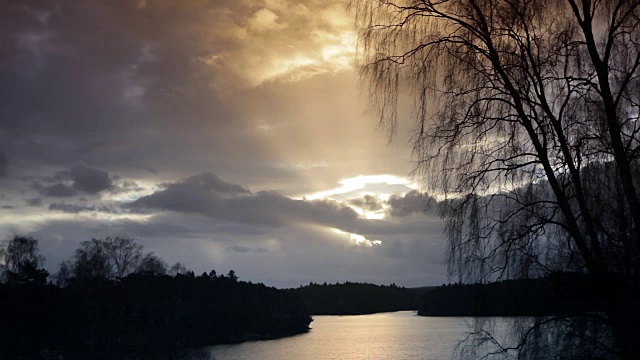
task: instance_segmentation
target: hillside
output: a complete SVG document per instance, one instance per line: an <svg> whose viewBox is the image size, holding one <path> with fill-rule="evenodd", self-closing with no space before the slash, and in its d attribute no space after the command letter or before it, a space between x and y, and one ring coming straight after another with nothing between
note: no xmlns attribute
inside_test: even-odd
<svg viewBox="0 0 640 360"><path fill-rule="evenodd" d="M27 284L0 285L0 306L3 311L3 319L0 325L0 353L7 357L18 356L37 359L43 351L64 354L65 358L99 358L141 358L170 358L187 348L260 339L268 339L306 332L311 319L298 297L281 290L228 278L195 277L191 275L165 276L135 274L116 282L98 281L70 285L64 288Z"/></svg>
<svg viewBox="0 0 640 360"><path fill-rule="evenodd" d="M425 316L520 316L575 315L590 312L602 312L613 303L630 309L638 307L630 302L637 302L639 291L637 285L632 279L618 278L596 278L584 274L566 273L554 273L544 278L511 280L485 284L458 284L441 286L425 292L422 296L419 314ZM621 298L610 298L611 289L625 288L628 296Z"/></svg>
<svg viewBox="0 0 640 360"><path fill-rule="evenodd" d="M353 315L406 310L418 310L418 292L392 284L388 286L363 283L346 282L333 284L319 284L311 283L306 286L302 286L296 289L288 289L289 293L297 294L306 305L309 312L314 315Z"/></svg>

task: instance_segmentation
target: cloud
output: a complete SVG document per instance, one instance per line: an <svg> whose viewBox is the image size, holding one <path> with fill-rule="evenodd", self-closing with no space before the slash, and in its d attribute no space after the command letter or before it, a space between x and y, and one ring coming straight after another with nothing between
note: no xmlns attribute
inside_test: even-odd
<svg viewBox="0 0 640 360"><path fill-rule="evenodd" d="M383 206L380 200L376 196L372 195L366 195L360 199L355 199L349 200L349 203L363 209L367 211L378 211L383 209Z"/></svg>
<svg viewBox="0 0 640 360"><path fill-rule="evenodd" d="M211 218L243 224L263 225L275 227L303 223L320 225L345 231L374 236L379 235L419 233L432 226L429 221L407 222L364 218L345 203L353 204L372 211L380 211L386 204L388 213L394 218L408 217L415 213L427 215L437 223L440 223L434 213L424 213L428 197L414 190L410 191L403 195L392 195L386 203L371 195L366 195L361 199L353 199L342 202L324 198L312 200L291 198L274 191L262 191L252 192L242 186L225 181L211 173L202 173L167 185L162 189L122 206L135 212L152 213L159 211L169 211L187 214L197 214Z"/></svg>
<svg viewBox="0 0 640 360"><path fill-rule="evenodd" d="M115 204L111 204L107 203L88 205L84 204L60 202L60 203L55 202L48 205L48 209L51 211L61 211L66 213L70 213L77 214L83 212L87 212L111 214L123 214L126 212L121 209L119 205Z"/></svg>
<svg viewBox="0 0 640 360"><path fill-rule="evenodd" d="M343 1L305 1L294 4L286 2L266 1L263 7L255 10L253 2L239 2L233 6L223 6L210 10L213 18L211 31L219 36L229 40L229 46L223 51L217 49L206 55L199 56L195 59L216 69L223 68L228 70L225 74L232 74L246 85L255 87L271 81L296 82L318 75L336 73L351 70L355 51L356 36L352 21L348 15Z"/></svg>
<svg viewBox="0 0 640 360"><path fill-rule="evenodd" d="M307 194L306 197L311 199L324 198L329 197L338 200L348 200L372 194L383 194L404 193L415 188L415 184L412 184L407 178L387 174L383 175L367 175L369 176L360 175L356 177L342 179L338 182L342 185L340 187L311 194Z"/></svg>
<svg viewBox="0 0 640 360"><path fill-rule="evenodd" d="M185 180L170 184L164 189L130 203L127 207L136 211L165 210L187 213L195 213L214 218L241 223L280 226L287 224L301 222L343 227L347 223L356 221L358 214L349 207L330 200L321 200L309 201L292 199L273 191L261 191L253 193L240 186L223 181L211 173L205 173L190 177Z"/></svg>
<svg viewBox="0 0 640 360"><path fill-rule="evenodd" d="M42 199L40 198L26 198L25 201L27 205L33 207L37 207L42 205Z"/></svg>
<svg viewBox="0 0 640 360"><path fill-rule="evenodd" d="M200 174L168 185L163 189L123 206L135 212L156 216L166 211L188 215L195 214L224 223L229 222L240 226L263 227L270 229L286 228L293 226L318 226L345 235L345 243L356 245L378 246L386 243L388 239L395 237L418 236L430 238L440 238L442 233L441 221L435 214L418 212L417 192L393 197L391 211L396 216L389 219L366 219L344 203L327 199L308 200L304 199L293 199L273 191L265 191L251 192L240 186L223 181L213 174ZM368 201L369 207L376 208L382 205L372 196L362 202ZM216 181L202 181L198 179L213 179Z"/></svg>
<svg viewBox="0 0 640 360"><path fill-rule="evenodd" d="M433 213L433 206L436 201L432 198L415 190L412 190L403 195L392 195L386 203L389 205L388 214L394 217L405 217L415 213L425 213L428 211Z"/></svg>
<svg viewBox="0 0 640 360"><path fill-rule="evenodd" d="M380 283L394 282L413 286L436 284L445 280L443 260L444 246L441 223L433 214L416 212L406 216L377 220L360 217L345 201L293 199L273 191L250 191L247 187L227 181L211 173L202 173L181 180L163 184L154 192L119 207L123 199L112 204L118 211L104 213L103 204L78 202L53 202L47 206L58 214L54 217L32 217L13 231L32 233L40 240L43 253L50 259L50 268L53 272L58 262L68 258L80 240L125 234L139 239L149 251L153 251L170 262L181 261L199 273L214 268L219 271L235 270L244 278L278 286L294 286L311 281L366 281ZM378 198L377 204L388 205Z"/></svg>
<svg viewBox="0 0 640 360"><path fill-rule="evenodd" d="M113 183L108 172L99 169L87 167L81 163L72 167L69 172L72 180L73 180L73 187L79 191L90 194L94 194L113 188Z"/></svg>
<svg viewBox="0 0 640 360"><path fill-rule="evenodd" d="M263 32L273 30L280 30L288 27L288 24L282 23L277 22L279 16L267 8L262 8L264 9L259 10L252 15L248 21L249 28L254 31L259 32Z"/></svg>
<svg viewBox="0 0 640 360"><path fill-rule="evenodd" d="M79 162L124 176L167 181L207 169L213 169L231 179L293 193L291 186L308 187L303 177L315 170L327 176L345 176L344 171L360 172L362 168L353 164L354 153L335 150L347 142L367 156L381 156L384 140L375 137L375 127L363 116L364 106L357 98L357 89L349 60L353 51L353 32L351 21L340 0L320 1L214 1L183 0L179 1L146 1L139 7L133 2L100 1L80 4L73 2L8 4L0 16L3 25L0 40L6 47L8 56L0 60L1 103L0 141L12 164L24 164L32 168L61 168ZM289 26L260 33L251 29L250 18L265 9L277 16L276 23ZM336 172L303 167L288 168L268 166L277 163L324 163ZM272 131L257 131L257 124L274 127ZM291 82L292 79L307 79L315 74L314 82ZM25 34L32 34L33 41L26 46ZM335 132L347 119L352 125ZM305 133L323 141L307 141ZM316 155L334 154L319 160ZM29 71L17 71L29 65Z"/></svg>
<svg viewBox="0 0 640 360"><path fill-rule="evenodd" d="M73 166L67 171L58 172L53 178L45 180L62 181L67 182L60 182L50 185L43 185L39 182L33 183L33 188L38 191L41 195L52 197L72 197L78 194L96 194L108 190L114 189L114 184L108 172L100 169L88 167L82 164Z"/></svg>
<svg viewBox="0 0 640 360"><path fill-rule="evenodd" d="M8 159L5 153L1 151L0 152L0 178L5 177L7 174L8 163Z"/></svg>
<svg viewBox="0 0 640 360"><path fill-rule="evenodd" d="M268 249L259 247L250 247L239 245L233 245L225 248L225 251L229 252L246 253L263 253L268 251Z"/></svg>
<svg viewBox="0 0 640 360"><path fill-rule="evenodd" d="M341 0L240 0L142 0L138 1L48 2L4 2L0 17L0 39L6 56L0 56L0 114L0 142L3 154L10 156L0 183L4 204L26 204L12 209L0 209L0 236L34 232L53 272L58 262L69 257L80 240L128 233L169 262L180 261L201 272L212 267L237 270L243 278L290 286L309 281L368 281L423 285L431 277L443 279L444 269L423 256L429 242L441 247L440 225L432 215L416 211L407 216L370 220L355 212L347 201L376 193L384 209L387 194L411 191L411 184L380 179L374 184L344 183L339 189L328 190L342 179L371 174L404 175L410 171L409 153L401 139L388 147L357 93L357 77L351 66L356 35ZM383 243L375 246L357 246L359 238ZM210 173L190 176L211 168L224 179ZM360 206L376 207L376 202L363 200ZM319 194L316 198L299 199L307 194Z"/></svg>
<svg viewBox="0 0 640 360"><path fill-rule="evenodd" d="M48 186L41 185L41 184L36 182L32 187L36 190L42 195L50 197L70 197L75 196L78 192L76 188L72 186L60 183L55 184Z"/></svg>
<svg viewBox="0 0 640 360"><path fill-rule="evenodd" d="M73 204L59 203L51 203L48 208L50 210L56 210L68 213L76 213L88 211L95 211L95 206L77 205Z"/></svg>
<svg viewBox="0 0 640 360"><path fill-rule="evenodd" d="M183 181L169 185L170 188L175 189L183 188L184 189L197 189L205 191L211 191L220 194L228 194L235 195L250 192L246 189L239 185L227 182L221 179L216 175L210 172L206 172L188 178Z"/></svg>

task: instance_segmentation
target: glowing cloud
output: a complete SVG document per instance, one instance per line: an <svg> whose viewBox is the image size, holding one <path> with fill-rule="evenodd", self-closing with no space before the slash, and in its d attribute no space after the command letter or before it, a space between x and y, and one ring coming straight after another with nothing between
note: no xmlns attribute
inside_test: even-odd
<svg viewBox="0 0 640 360"><path fill-rule="evenodd" d="M348 235L350 241L357 246L367 247L371 247L380 246L383 242L379 240L368 240L365 236L358 234L346 232L338 229L333 229L334 232L343 235Z"/></svg>
<svg viewBox="0 0 640 360"><path fill-rule="evenodd" d="M413 183L406 178L399 177L392 175L385 174L381 175L361 175L356 177L343 179L339 181L340 187L311 194L305 195L304 198L311 200L326 198L331 198L332 196L345 194L365 189L367 185L375 184L396 185L403 185L412 189L418 189L418 186ZM388 197L388 194L379 194L379 197L383 198Z"/></svg>
<svg viewBox="0 0 640 360"><path fill-rule="evenodd" d="M277 21L279 17L275 13L268 9L265 8L258 11L252 15L249 21L249 25L252 30L258 32L262 32L266 31L283 29L289 26L285 23L280 23Z"/></svg>
<svg viewBox="0 0 640 360"><path fill-rule="evenodd" d="M285 6L279 1L267 1L262 8L253 11L247 3L246 16L230 19L220 10L218 16L222 16L224 21L213 21L211 30L212 34L231 40L235 45L221 52L217 51L194 59L207 65L226 69L237 78L243 79L246 86L255 87L271 81L298 82L320 74L331 74L351 70L354 58L357 36L351 20L342 3L322 2Z"/></svg>

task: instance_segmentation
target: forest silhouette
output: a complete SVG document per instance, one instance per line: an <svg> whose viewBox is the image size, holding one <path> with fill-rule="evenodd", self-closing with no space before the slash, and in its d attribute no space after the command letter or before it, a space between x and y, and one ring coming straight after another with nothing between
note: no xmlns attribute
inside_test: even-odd
<svg viewBox="0 0 640 360"><path fill-rule="evenodd" d="M179 264L168 269L163 261L151 254L144 254L141 247L132 239L124 237L85 242L76 250L74 258L61 264L61 271L54 276L57 284L47 281L48 272L40 267L44 259L38 252L37 240L16 235L2 254L5 263L4 284L0 285L0 306L3 311L3 320L0 324L0 354L5 358L40 358L45 354L64 354L65 358L173 358L188 348L241 341L274 338L306 332L311 319L302 301L296 295L261 284L240 281L232 269L227 275L217 275L214 270L198 276ZM127 259L129 265L123 266L123 259Z"/></svg>
<svg viewBox="0 0 640 360"><path fill-rule="evenodd" d="M197 276L180 263L170 266L152 253L148 253L133 239L123 236L81 242L72 258L60 264L58 272L52 276L42 267L45 258L39 254L38 241L30 237L15 236L6 248L0 249L1 270L0 305L3 310L3 321L0 325L0 352L4 358L43 358L47 355L63 355L67 358L132 358L173 358L189 353L190 349L218 344L276 338L307 332L312 319L309 315L361 315L381 312L415 310L422 316L520 316L562 319L606 312L612 307L625 310L632 318L640 316L638 302L640 290L632 279L575 273L553 273L541 278L509 280L484 284L449 284L437 287L410 288L350 282L330 284L313 283L293 289L281 290L240 280L234 270L218 275L214 269ZM623 294L614 299L608 290L616 288L615 294Z"/></svg>

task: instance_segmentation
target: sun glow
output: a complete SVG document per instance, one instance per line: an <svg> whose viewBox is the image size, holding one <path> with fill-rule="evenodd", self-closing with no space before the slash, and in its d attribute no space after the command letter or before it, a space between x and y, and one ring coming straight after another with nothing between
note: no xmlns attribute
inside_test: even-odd
<svg viewBox="0 0 640 360"><path fill-rule="evenodd" d="M346 235L350 238L348 239L357 246L370 247L380 246L383 242L379 240L368 240L365 236L358 234L346 232L339 229L333 229L333 231L338 234L342 235Z"/></svg>
<svg viewBox="0 0 640 360"><path fill-rule="evenodd" d="M365 211L364 215L366 219L374 219L379 220L384 218L384 211L375 211L377 212L369 211Z"/></svg>
<svg viewBox="0 0 640 360"><path fill-rule="evenodd" d="M345 204L354 210L355 212L359 214L361 218L368 219L368 220L373 219L383 219L385 215L385 213L384 209L383 209L376 211L371 211L365 210L360 207L356 206L352 204Z"/></svg>
<svg viewBox="0 0 640 360"><path fill-rule="evenodd" d="M128 202L137 200L137 199L151 194L158 190L159 184L156 182L144 180L136 180L135 183L123 184L116 184L120 187L117 192L108 193L104 196L103 200L109 201L122 202Z"/></svg>
<svg viewBox="0 0 640 360"><path fill-rule="evenodd" d="M400 185L404 185L412 189L418 189L418 186L410 181L406 178L385 174L380 175L361 175L356 177L343 179L339 181L340 187L328 190L306 195L303 197L309 200L312 200L324 198L331 198L332 196L344 194L364 189L367 185L372 184ZM388 194L381 194L381 199L383 195L389 198Z"/></svg>
<svg viewBox="0 0 640 360"><path fill-rule="evenodd" d="M355 46L356 38L354 33L347 32L339 35L321 36L316 49L312 52L308 52L275 57L272 59L271 64L263 65L261 73L255 74L256 78L253 82L255 86L269 81L276 80L288 82L295 82L305 80L314 76L326 73L334 73L351 70L355 53Z"/></svg>
<svg viewBox="0 0 640 360"><path fill-rule="evenodd" d="M252 2L240 5L245 11L243 17L233 18L223 10L211 14L217 18L207 29L208 33L224 38L232 45L196 57L193 59L216 69L225 69L250 87L257 87L270 82L297 82L322 74L332 74L352 70L356 54L357 35L352 18L345 10L343 4L315 4L311 10L303 3L293 7L277 2L269 1L259 8Z"/></svg>

